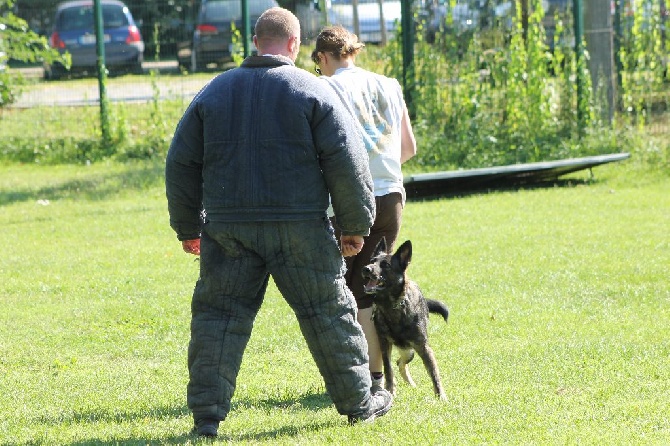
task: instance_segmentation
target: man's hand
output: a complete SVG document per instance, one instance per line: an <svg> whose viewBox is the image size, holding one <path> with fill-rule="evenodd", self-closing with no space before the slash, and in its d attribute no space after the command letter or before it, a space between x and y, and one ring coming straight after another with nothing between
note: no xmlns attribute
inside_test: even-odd
<svg viewBox="0 0 670 446"><path fill-rule="evenodd" d="M360 252L363 246L364 240L363 236L350 236L342 235L340 238L340 243L342 255L345 257L355 256Z"/></svg>
<svg viewBox="0 0 670 446"><path fill-rule="evenodd" d="M186 253L188 253L196 255L200 255L200 239L198 238L199 239L186 240L182 241L182 245L183 249Z"/></svg>

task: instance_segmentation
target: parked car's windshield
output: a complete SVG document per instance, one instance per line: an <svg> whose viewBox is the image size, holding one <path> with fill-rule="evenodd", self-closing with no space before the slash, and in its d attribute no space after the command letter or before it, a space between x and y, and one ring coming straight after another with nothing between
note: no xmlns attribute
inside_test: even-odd
<svg viewBox="0 0 670 446"><path fill-rule="evenodd" d="M94 25L93 16L93 6L83 6L65 9L60 13L57 28L62 31L67 31L87 29L92 29ZM112 28L125 26L129 25L127 17L122 7L114 5L102 5L103 21L105 27Z"/></svg>
<svg viewBox="0 0 670 446"><path fill-rule="evenodd" d="M211 1L206 3L205 20L213 22L220 21L226 21L239 20L242 18L241 7L241 2L238 0L225 0L221 1ZM276 5L272 0L249 0L249 14L253 16L258 16L266 10Z"/></svg>

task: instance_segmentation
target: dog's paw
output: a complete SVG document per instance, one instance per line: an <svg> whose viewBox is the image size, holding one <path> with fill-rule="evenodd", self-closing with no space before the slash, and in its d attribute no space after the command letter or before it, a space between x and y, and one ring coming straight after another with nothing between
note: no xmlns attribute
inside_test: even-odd
<svg viewBox="0 0 670 446"><path fill-rule="evenodd" d="M407 366L407 363L400 360L398 361L399 371L399 372L404 381L410 386L412 387L416 387L416 385L412 378L412 377Z"/></svg>

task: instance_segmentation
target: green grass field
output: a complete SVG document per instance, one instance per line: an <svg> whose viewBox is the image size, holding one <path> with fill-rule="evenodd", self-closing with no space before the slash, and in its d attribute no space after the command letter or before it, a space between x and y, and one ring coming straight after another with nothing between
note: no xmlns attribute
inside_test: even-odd
<svg viewBox="0 0 670 446"><path fill-rule="evenodd" d="M418 388L401 385L391 413L372 424L350 427L331 404L290 309L271 285L247 350L229 418L221 425L219 443L305 445L569 444L666 445L670 441L670 179L666 172L643 170L632 161L594 168L595 180L564 187L498 192L407 203L400 240L412 239L415 254L409 272L429 297L447 302L452 313L448 324L433 316L429 330L449 399L445 404L434 397L428 376L418 360L410 365ZM39 166L13 165L0 167L0 223L4 253L0 258L0 445L167 444L211 444L188 435L192 423L185 399L190 297L199 264L184 252L169 227L160 164L100 164L88 166Z"/></svg>

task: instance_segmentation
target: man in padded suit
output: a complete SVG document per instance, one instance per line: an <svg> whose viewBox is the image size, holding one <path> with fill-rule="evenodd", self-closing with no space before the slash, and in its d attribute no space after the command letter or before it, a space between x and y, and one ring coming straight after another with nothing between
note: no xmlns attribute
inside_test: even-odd
<svg viewBox="0 0 670 446"><path fill-rule="evenodd" d="M200 255L200 273L192 298L191 338L188 353L189 380L186 400L195 420L194 432L202 436L217 436L219 424L228 414L245 348L271 274L280 292L295 313L303 335L338 412L348 416L349 422L368 421L385 414L393 404L391 394L379 388L372 395L365 336L356 319L356 304L344 281L344 257L358 254L375 216L373 186L364 145L351 116L331 89L325 88L321 80L294 65L300 45L300 24L288 9L270 8L256 21L254 41L259 55L246 58L241 66L218 75L195 97L178 124L166 161L166 192L171 225L186 252ZM326 212L330 195L341 235L339 247Z"/></svg>

